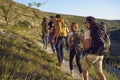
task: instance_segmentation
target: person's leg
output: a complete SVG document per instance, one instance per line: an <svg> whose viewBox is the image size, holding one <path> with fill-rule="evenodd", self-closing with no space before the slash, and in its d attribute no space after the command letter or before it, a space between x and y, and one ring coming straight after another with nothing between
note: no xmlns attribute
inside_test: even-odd
<svg viewBox="0 0 120 80"><path fill-rule="evenodd" d="M42 33L42 38L43 44L43 48L45 48L45 35L46 34Z"/></svg>
<svg viewBox="0 0 120 80"><path fill-rule="evenodd" d="M51 43L51 48L53 52L54 54L55 52L55 47L54 43Z"/></svg>
<svg viewBox="0 0 120 80"><path fill-rule="evenodd" d="M83 80L83 74L82 67L80 63L80 55L81 57L80 52L81 51L77 50L76 55L76 61L80 74L80 79Z"/></svg>
<svg viewBox="0 0 120 80"><path fill-rule="evenodd" d="M99 76L100 80L106 80L106 79L105 75L101 72L97 72L98 76Z"/></svg>
<svg viewBox="0 0 120 80"><path fill-rule="evenodd" d="M103 56L99 56L98 60L96 61L94 65L95 71L96 71L98 76L99 76L100 80L106 80L106 78L102 71L103 58Z"/></svg>
<svg viewBox="0 0 120 80"><path fill-rule="evenodd" d="M88 71L84 70L83 69L83 74L84 80L89 80L89 75Z"/></svg>
<svg viewBox="0 0 120 80"><path fill-rule="evenodd" d="M60 40L62 41L60 45L60 49L61 57L61 63L63 63L64 55L63 49L64 45L64 41Z"/></svg>
<svg viewBox="0 0 120 80"><path fill-rule="evenodd" d="M85 58L81 61L82 68L84 80L89 80L89 75L88 71L91 66L92 64L93 66L93 63L96 58L96 57L91 54L87 54ZM94 60L94 58L95 58L95 59Z"/></svg>
<svg viewBox="0 0 120 80"><path fill-rule="evenodd" d="M73 60L75 53L76 52L72 49L73 50L70 50L69 60L69 64L72 77L73 75Z"/></svg>
<svg viewBox="0 0 120 80"><path fill-rule="evenodd" d="M51 32L49 35L49 39L52 51L53 51L54 54L55 52L55 46L53 38L53 34Z"/></svg>
<svg viewBox="0 0 120 80"><path fill-rule="evenodd" d="M47 34L46 33L45 39L46 43L45 41L46 49L47 49L49 39L49 35Z"/></svg>
<svg viewBox="0 0 120 80"><path fill-rule="evenodd" d="M58 64L60 64L60 57L61 59L60 53L59 42L59 38L58 38L55 46L57 54Z"/></svg>
<svg viewBox="0 0 120 80"><path fill-rule="evenodd" d="M76 54L76 61L78 68L80 72L81 74L82 72L82 68L80 62L80 51L79 50L75 50L77 51Z"/></svg>

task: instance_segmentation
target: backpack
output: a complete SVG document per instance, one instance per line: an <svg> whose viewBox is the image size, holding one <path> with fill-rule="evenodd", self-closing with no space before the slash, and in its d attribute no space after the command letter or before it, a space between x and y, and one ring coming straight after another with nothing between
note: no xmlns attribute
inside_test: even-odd
<svg viewBox="0 0 120 80"><path fill-rule="evenodd" d="M92 42L91 49L93 50L91 50L93 54L105 55L103 54L107 52L108 52L111 45L110 37L108 31L106 29L105 25L103 25L100 23L92 23L91 26L92 24L91 28L91 32Z"/></svg>
<svg viewBox="0 0 120 80"><path fill-rule="evenodd" d="M54 26L55 31L55 35L56 37L59 36L65 36L63 37L67 36L67 26L64 22L63 24L62 21L64 18L56 19L56 17L54 21L55 27Z"/></svg>
<svg viewBox="0 0 120 80"><path fill-rule="evenodd" d="M55 18L54 21L54 27L55 33L54 31L54 36L57 37L59 33L60 27L59 28L60 19Z"/></svg>
<svg viewBox="0 0 120 80"><path fill-rule="evenodd" d="M70 38L70 49L82 50L81 49L81 32L73 32L73 34Z"/></svg>

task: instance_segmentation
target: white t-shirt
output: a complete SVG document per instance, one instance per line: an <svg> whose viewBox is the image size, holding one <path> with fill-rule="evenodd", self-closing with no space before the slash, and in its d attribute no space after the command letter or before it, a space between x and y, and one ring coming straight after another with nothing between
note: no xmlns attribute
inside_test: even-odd
<svg viewBox="0 0 120 80"><path fill-rule="evenodd" d="M84 34L84 39L91 39L90 34L90 30L86 30Z"/></svg>
<svg viewBox="0 0 120 80"><path fill-rule="evenodd" d="M67 41L70 47L70 39L73 34L73 32L70 32L68 35L68 40Z"/></svg>
<svg viewBox="0 0 120 80"><path fill-rule="evenodd" d="M71 37L73 34L73 32L69 32L71 33L67 34Z"/></svg>

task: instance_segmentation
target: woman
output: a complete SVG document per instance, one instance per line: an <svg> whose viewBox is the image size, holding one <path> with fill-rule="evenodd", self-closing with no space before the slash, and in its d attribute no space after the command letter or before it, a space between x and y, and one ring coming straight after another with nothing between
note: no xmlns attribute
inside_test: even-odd
<svg viewBox="0 0 120 80"><path fill-rule="evenodd" d="M46 48L47 50L49 36L49 32L47 19L48 18L44 17L41 25L42 25L42 38L45 50Z"/></svg>
<svg viewBox="0 0 120 80"><path fill-rule="evenodd" d="M68 42L70 50L69 61L70 66L70 70L72 77L74 75L73 70L73 59L75 55L76 57L76 62L80 73L80 77L83 78L82 68L80 63L81 49L82 48L81 45L81 32L79 31L78 24L75 22L72 23L70 29L71 27L71 32L69 34L68 38Z"/></svg>

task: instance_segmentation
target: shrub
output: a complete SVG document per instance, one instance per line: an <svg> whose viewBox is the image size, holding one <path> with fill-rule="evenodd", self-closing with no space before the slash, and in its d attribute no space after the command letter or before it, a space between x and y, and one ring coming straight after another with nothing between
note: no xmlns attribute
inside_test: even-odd
<svg viewBox="0 0 120 80"><path fill-rule="evenodd" d="M31 25L30 22L29 22L25 20L23 21L19 21L18 24L19 25L22 27L27 27Z"/></svg>

